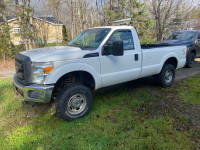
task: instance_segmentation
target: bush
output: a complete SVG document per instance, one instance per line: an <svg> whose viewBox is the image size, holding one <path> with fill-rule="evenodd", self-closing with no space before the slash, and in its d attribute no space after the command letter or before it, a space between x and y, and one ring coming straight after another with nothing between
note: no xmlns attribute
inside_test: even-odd
<svg viewBox="0 0 200 150"><path fill-rule="evenodd" d="M66 27L67 26L63 25L62 30L63 37L63 41L66 42L68 41L68 33L66 29Z"/></svg>

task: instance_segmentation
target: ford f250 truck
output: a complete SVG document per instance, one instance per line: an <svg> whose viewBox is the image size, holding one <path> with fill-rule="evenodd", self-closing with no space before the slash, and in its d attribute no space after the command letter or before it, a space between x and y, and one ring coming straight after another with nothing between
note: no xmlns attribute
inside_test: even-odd
<svg viewBox="0 0 200 150"><path fill-rule="evenodd" d="M21 52L15 56L16 69L16 73L14 76L14 83L17 93L23 97L25 101L48 103L54 98L56 102L56 111L58 116L65 120L73 120L85 116L89 111L91 107L93 99L91 92L100 88L125 82L148 76L154 75L161 86L166 87L170 86L173 83L175 75L175 69L183 68L186 62L187 48L186 46L172 46L150 45L141 45L138 36L134 27L128 26L107 26L105 27L99 27L86 30L69 43L67 46L40 48Z"/></svg>

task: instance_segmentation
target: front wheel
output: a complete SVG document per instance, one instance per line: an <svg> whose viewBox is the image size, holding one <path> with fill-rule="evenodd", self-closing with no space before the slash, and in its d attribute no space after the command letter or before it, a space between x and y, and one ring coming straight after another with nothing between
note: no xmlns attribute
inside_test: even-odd
<svg viewBox="0 0 200 150"><path fill-rule="evenodd" d="M157 80L158 83L163 87L168 87L172 85L174 81L175 75L175 67L173 65L169 64L165 64L162 69L160 73L156 76Z"/></svg>
<svg viewBox="0 0 200 150"><path fill-rule="evenodd" d="M186 67L188 68L192 68L193 64L194 66L195 58L195 54L192 52L191 52L188 57L187 60Z"/></svg>
<svg viewBox="0 0 200 150"><path fill-rule="evenodd" d="M76 84L69 84L68 86L64 87L58 95L56 99L56 112L58 116L64 120L69 121L77 119L85 116L89 111L91 107L93 99L91 90L85 86L84 85Z"/></svg>

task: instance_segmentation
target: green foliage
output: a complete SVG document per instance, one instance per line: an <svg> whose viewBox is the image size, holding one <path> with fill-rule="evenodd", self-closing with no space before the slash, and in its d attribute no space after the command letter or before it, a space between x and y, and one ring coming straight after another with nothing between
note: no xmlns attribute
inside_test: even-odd
<svg viewBox="0 0 200 150"><path fill-rule="evenodd" d="M1 30L0 33L1 31L0 38L0 59L4 59L4 60L8 58L14 58L16 54L24 50L24 45L14 46L11 41L10 36L10 27L5 23L4 23L0 25Z"/></svg>
<svg viewBox="0 0 200 150"><path fill-rule="evenodd" d="M155 22L151 19L149 18L147 13L146 10L146 6L144 3L140 2L137 0L122 0L115 4L118 7L109 8L105 9L106 15L110 20L115 20L127 18L132 18L133 21L132 26L134 26L136 29L141 39L142 38L146 38L144 39L151 38L154 36L152 32L153 26Z"/></svg>
<svg viewBox="0 0 200 150"><path fill-rule="evenodd" d="M9 55L10 51L9 49L10 47L9 48L10 44L9 46L10 40L10 34L9 32L10 28L6 23L5 25L4 23L0 25L0 30L1 28L0 33L1 31L0 36L0 51L1 55L0 58L6 59L6 56Z"/></svg>
<svg viewBox="0 0 200 150"><path fill-rule="evenodd" d="M63 25L62 30L63 40L64 42L68 42L68 33L66 29L66 27L67 26Z"/></svg>
<svg viewBox="0 0 200 150"><path fill-rule="evenodd" d="M157 42L157 40L155 39L140 39L140 44L156 44Z"/></svg>
<svg viewBox="0 0 200 150"><path fill-rule="evenodd" d="M20 36L20 37L22 40L27 49L29 49L30 44L34 44L34 43L36 40L35 34L33 30L33 25L31 23L31 18L33 14L33 10L30 6L32 5L28 3L31 3L31 1L24 1L21 6L20 4L18 7L22 10L17 12L17 17L19 17L20 33L18 34L16 34L16 36Z"/></svg>

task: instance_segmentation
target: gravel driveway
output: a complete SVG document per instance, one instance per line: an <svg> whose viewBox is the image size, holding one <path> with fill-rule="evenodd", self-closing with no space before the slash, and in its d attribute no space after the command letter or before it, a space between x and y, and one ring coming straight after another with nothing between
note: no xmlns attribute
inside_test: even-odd
<svg viewBox="0 0 200 150"><path fill-rule="evenodd" d="M179 81L186 78L194 76L196 74L200 73L200 58L197 58L195 63L193 67L191 68L186 68L178 69L176 72L176 76L175 81Z"/></svg>

